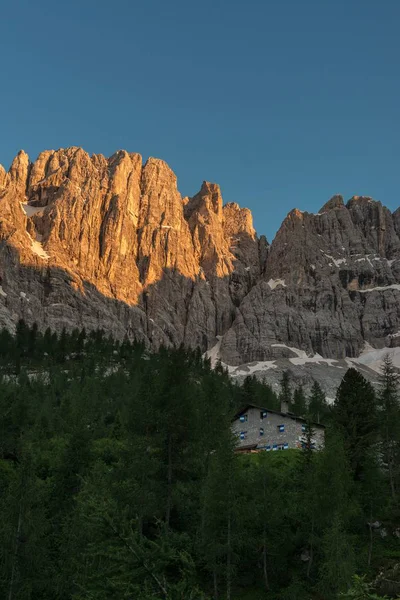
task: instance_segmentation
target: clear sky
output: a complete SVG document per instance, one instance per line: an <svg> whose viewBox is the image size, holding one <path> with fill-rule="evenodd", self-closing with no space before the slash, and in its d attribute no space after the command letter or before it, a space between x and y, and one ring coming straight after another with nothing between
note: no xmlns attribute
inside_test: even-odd
<svg viewBox="0 0 400 600"><path fill-rule="evenodd" d="M1 3L0 40L1 59L0 78L0 163L7 167L20 147L26 150L33 160L41 150L79 144L89 151L109 155L122 148L165 159L177 174L179 189L185 195L194 195L204 179L220 183L225 202L234 201L253 210L256 229L271 240L285 215L294 207L315 213L332 194L373 196L393 210L400 205L400 0L121 0L69 0L65 2L42 0L12 0Z"/></svg>

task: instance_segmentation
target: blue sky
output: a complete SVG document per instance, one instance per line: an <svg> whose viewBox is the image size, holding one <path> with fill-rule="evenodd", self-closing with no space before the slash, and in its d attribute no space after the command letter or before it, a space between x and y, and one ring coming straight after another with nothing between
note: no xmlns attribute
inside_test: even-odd
<svg viewBox="0 0 400 600"><path fill-rule="evenodd" d="M177 174L179 188L183 195L194 195L204 179L220 183L225 202L234 201L253 210L256 229L271 240L286 213L295 207L315 213L332 194L373 196L393 210L400 205L400 68L400 0L204 0L197 2L189 0L118 0L71 0L67 2L16 0L2 4L0 28L1 72L0 87L0 163L7 167L20 147L26 150L33 160L42 149L81 145L88 151L109 155L121 148L165 159Z"/></svg>

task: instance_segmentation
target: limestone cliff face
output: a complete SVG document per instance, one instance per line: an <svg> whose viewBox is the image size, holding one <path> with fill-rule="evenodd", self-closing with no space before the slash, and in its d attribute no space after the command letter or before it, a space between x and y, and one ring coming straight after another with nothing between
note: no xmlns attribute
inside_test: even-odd
<svg viewBox="0 0 400 600"><path fill-rule="evenodd" d="M143 339L151 346L186 343L206 348L229 328L235 316L235 307L251 288L261 272L259 244L254 231L250 212L233 204L224 207L218 185L205 182L197 196L184 200L178 192L176 177L164 161L150 158L144 166L140 155L119 151L108 159L100 155L90 156L79 147L54 151L44 151L32 164L24 152L19 153L8 172L0 168L0 237L2 246L1 267L1 323L11 328L21 316L29 322L37 321L41 327L101 327L120 337L126 334Z"/></svg>
<svg viewBox="0 0 400 600"><path fill-rule="evenodd" d="M317 353L326 357L340 358L358 356L366 341L375 347L394 344L396 338L389 337L400 329L400 241L396 231L396 217L378 202L362 197L354 197L345 206L342 197L335 196L315 216L295 209L289 213L272 244L267 258L264 275L243 300L237 317L221 343L221 357L232 364L281 357L297 356L288 347L303 349L310 355Z"/></svg>
<svg viewBox="0 0 400 600"><path fill-rule="evenodd" d="M221 360L231 365L292 355L291 347L333 358L359 355L366 341L376 347L395 344L400 325L400 209L393 213L370 198L354 197L345 205L341 196L334 196L316 216L295 209L288 214L271 246L255 234L250 211L233 203L224 205L218 184L205 182L193 198L181 198L175 175L164 161L151 158L143 165L141 155L120 151L108 158L74 147L41 153L33 164L23 151L18 154L7 173L0 165L0 324L12 329L20 318L59 330L66 327L102 328L119 337L126 335L143 339L149 347L181 343L207 350L219 339Z"/></svg>

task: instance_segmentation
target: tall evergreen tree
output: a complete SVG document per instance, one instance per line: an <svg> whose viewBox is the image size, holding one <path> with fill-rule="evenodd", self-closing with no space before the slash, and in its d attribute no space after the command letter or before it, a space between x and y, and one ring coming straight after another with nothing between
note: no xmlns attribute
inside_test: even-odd
<svg viewBox="0 0 400 600"><path fill-rule="evenodd" d="M377 433L377 410L375 394L372 386L355 368L350 368L346 373L338 389L333 410L333 418L342 431L346 450L355 479L361 480L363 470L366 464L371 445L376 441Z"/></svg>
<svg viewBox="0 0 400 600"><path fill-rule="evenodd" d="M225 600L231 600L233 577L235 569L236 554L235 549L238 539L238 513L239 505L238 501L239 495L237 487L238 477L238 462L237 457L234 453L234 444L230 434L225 433L212 458L208 475L206 480L203 499L202 532L202 547L207 568L212 575L214 599L218 600L221 587L225 588Z"/></svg>
<svg viewBox="0 0 400 600"><path fill-rule="evenodd" d="M394 366L390 355L386 354L383 360L380 391L378 396L379 410L379 416L381 439L380 448L384 462L387 467L392 498L396 501L399 491L400 459L400 405L398 392L398 388L400 376Z"/></svg>
<svg viewBox="0 0 400 600"><path fill-rule="evenodd" d="M307 548L309 555L306 572L307 578L311 577L312 570L314 567L315 547L318 539L317 534L318 516L318 497L316 488L317 466L317 458L315 452L313 441L315 433L310 421L307 422L305 432L302 439L302 450L299 459L298 471L297 475L298 513L300 521L300 529L305 547Z"/></svg>
<svg viewBox="0 0 400 600"><path fill-rule="evenodd" d="M311 392L308 402L308 406L307 410L309 418L316 423L324 423L326 417L328 413L328 407L325 394L322 389L320 385L317 381L314 381Z"/></svg>
<svg viewBox="0 0 400 600"><path fill-rule="evenodd" d="M292 400L292 395L290 383L290 378L289 371L285 370L282 375L280 382L280 391L279 395L280 409L286 412L290 409L291 404Z"/></svg>
<svg viewBox="0 0 400 600"><path fill-rule="evenodd" d="M235 404L242 406L248 404L254 404L261 407L269 408L273 410L280 410L280 407L278 399L275 393L270 386L264 381L260 381L254 376L247 376L244 381L242 386L240 386L238 396L238 402Z"/></svg>
<svg viewBox="0 0 400 600"><path fill-rule="evenodd" d="M302 384L295 389L293 396L293 400L291 405L291 409L294 414L298 416L303 416L307 413L306 398Z"/></svg>

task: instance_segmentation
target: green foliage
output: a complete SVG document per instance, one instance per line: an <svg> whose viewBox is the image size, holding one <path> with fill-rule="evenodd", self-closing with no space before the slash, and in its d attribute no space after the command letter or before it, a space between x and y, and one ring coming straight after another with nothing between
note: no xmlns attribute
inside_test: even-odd
<svg viewBox="0 0 400 600"><path fill-rule="evenodd" d="M316 423L326 423L329 416L329 409L326 400L325 394L322 389L319 383L315 381L312 387L310 396L308 400L308 416L310 420Z"/></svg>
<svg viewBox="0 0 400 600"><path fill-rule="evenodd" d="M352 585L350 589L346 592L340 594L339 598L343 600L387 600L387 597L378 596L377 594L373 593L373 589L371 585L367 583L364 576L354 575L352 579Z"/></svg>
<svg viewBox="0 0 400 600"><path fill-rule="evenodd" d="M313 449L313 421L329 421L329 412L322 389L315 383L306 408L303 390L297 387L292 398L288 373L282 380L281 400L293 400L292 408L309 419L303 450L243 455L236 453L231 432L231 420L238 406L249 403L277 410L280 402L270 386L249 376L241 387L232 382L223 368L213 370L199 352L161 348L158 353L147 353L143 345L126 339L119 344L100 332L42 332L20 321L15 338L3 330L0 335L0 598L11 600L199 600L213 599L224 600L331 600L340 592L354 594L341 597L373 599L372 593L364 580L350 579L355 572L372 574L384 561L399 557L393 534L386 542L369 524L382 520L390 533L396 527L398 476L397 381L388 364L377 406L371 390L358 374L346 373L326 433L326 448L318 452ZM393 453L386 452L388 439Z"/></svg>
<svg viewBox="0 0 400 600"><path fill-rule="evenodd" d="M326 598L335 598L338 592L342 591L348 587L355 569L355 562L354 551L340 515L336 513L333 518L331 526L326 529L322 539L322 560L320 568L320 577L319 586Z"/></svg>
<svg viewBox="0 0 400 600"><path fill-rule="evenodd" d="M267 407L273 410L280 410L280 403L277 396L270 386L265 381L261 382L254 376L247 376L244 381L242 386L236 390L236 400L235 404L239 407L248 404L253 404L262 407Z"/></svg>
<svg viewBox="0 0 400 600"><path fill-rule="evenodd" d="M391 493L393 502L398 506L399 502L400 484L400 406L398 393L399 375L393 364L391 357L388 353L384 358L381 377L381 388L378 397L378 403L379 411L378 415L380 434L380 446L382 457L388 471Z"/></svg>
<svg viewBox="0 0 400 600"><path fill-rule="evenodd" d="M377 439L377 410L375 394L372 386L355 368L350 368L346 373L338 389L334 406L333 415L335 422L340 428L342 432L351 468L356 479L361 479L367 462L371 446Z"/></svg>
<svg viewBox="0 0 400 600"><path fill-rule="evenodd" d="M284 371L280 383L280 392L279 396L280 408L285 405L288 410L290 408L292 401L292 393L290 383L290 377L288 371Z"/></svg>
<svg viewBox="0 0 400 600"><path fill-rule="evenodd" d="M306 397L302 386L301 385L295 389L293 396L293 400L291 406L292 411L295 415L304 417L307 412L307 406Z"/></svg>

